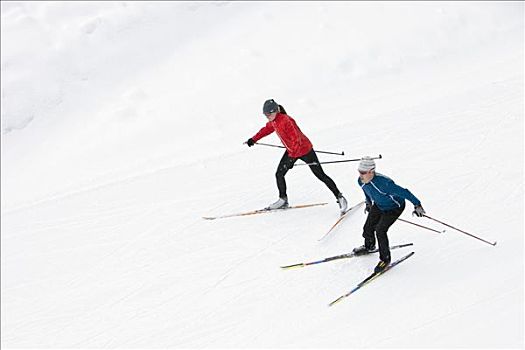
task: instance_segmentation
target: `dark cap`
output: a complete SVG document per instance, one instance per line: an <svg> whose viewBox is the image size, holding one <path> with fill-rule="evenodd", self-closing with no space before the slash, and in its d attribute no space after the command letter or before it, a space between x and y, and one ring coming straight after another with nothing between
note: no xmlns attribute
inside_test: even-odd
<svg viewBox="0 0 525 350"><path fill-rule="evenodd" d="M272 99L266 100L263 106L263 113L266 114L267 114L279 111L278 110L278 104Z"/></svg>

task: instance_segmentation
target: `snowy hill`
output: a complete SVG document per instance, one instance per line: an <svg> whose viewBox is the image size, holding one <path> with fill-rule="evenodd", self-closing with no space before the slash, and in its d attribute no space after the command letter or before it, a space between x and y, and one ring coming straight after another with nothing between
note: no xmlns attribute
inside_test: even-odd
<svg viewBox="0 0 525 350"><path fill-rule="evenodd" d="M524 348L523 217L524 2L391 2L121 2L101 3L1 2L2 125L1 338L2 348L160 348L272 348L283 347L314 348ZM325 161L381 154L377 169L418 195L429 215L498 244L493 247L449 228L441 235L398 221L388 231L391 244L414 242L414 247L391 251L394 259L414 250L415 255L332 308L326 305L366 277L377 263L377 255L341 260L297 270L282 271L278 266L345 253L362 243L361 232L366 216L357 210L324 240L317 241L339 217L334 196L305 167L295 166L286 176L291 204L329 202L326 206L208 222L201 216L229 214L261 208L278 198L274 174L283 150L261 146L249 148L242 144L265 124L261 109L265 99L274 97L293 117L318 150L345 151L345 157L318 155ZM354 162L324 166L352 205L363 199ZM412 218L409 202L402 218L438 229L446 228L426 218ZM262 142L280 144L273 134Z"/></svg>

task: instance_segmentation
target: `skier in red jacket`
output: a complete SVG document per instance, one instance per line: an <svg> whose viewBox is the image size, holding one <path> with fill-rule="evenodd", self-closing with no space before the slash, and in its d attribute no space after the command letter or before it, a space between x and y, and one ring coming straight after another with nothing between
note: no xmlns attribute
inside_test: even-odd
<svg viewBox="0 0 525 350"><path fill-rule="evenodd" d="M283 209L289 207L286 188L285 176L299 158L306 163L317 163L309 166L311 170L317 178L321 180L332 192L336 198L342 215L347 210L347 202L332 179L324 173L317 156L309 139L301 132L294 119L287 115L283 107L279 105L272 99L265 101L263 108L263 112L269 121L259 132L245 142L250 148L259 140L275 131L286 149L286 150L279 163L276 173L277 186L279 191L279 198L276 202L271 204L267 209Z"/></svg>

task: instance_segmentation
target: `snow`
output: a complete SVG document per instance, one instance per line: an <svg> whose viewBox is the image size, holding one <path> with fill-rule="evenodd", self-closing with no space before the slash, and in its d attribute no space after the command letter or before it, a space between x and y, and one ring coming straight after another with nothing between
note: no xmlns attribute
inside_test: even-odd
<svg viewBox="0 0 525 350"><path fill-rule="evenodd" d="M1 2L2 223L1 228L1 343L3 348L294 348L523 348L524 344L524 217L523 213L524 2ZM317 241L338 218L338 207L330 191L305 168L297 166L286 175L290 204L329 202L326 206L253 216L209 221L201 218L262 208L277 198L274 173L283 150L241 144L263 126L262 103L270 97L283 104L318 150L345 152L345 157L318 154L324 161L382 155L377 169L414 193L431 216L498 244L493 247L449 228L441 235L398 221L388 231L391 244L413 242L415 246L391 251L394 259L413 251L415 255L332 308L326 304L348 291L371 272L378 260L375 255L284 271L279 266L341 254L362 243L361 232L366 216L359 209L322 241ZM357 183L356 162L325 165L324 169L353 205L364 197ZM428 219L411 217L412 204L408 203L402 218L438 229L446 228ZM261 142L280 144L273 134Z"/></svg>

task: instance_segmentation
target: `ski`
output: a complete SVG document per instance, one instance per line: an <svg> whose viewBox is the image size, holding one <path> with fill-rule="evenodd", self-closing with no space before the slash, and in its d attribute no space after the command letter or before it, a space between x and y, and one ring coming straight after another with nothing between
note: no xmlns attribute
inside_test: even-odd
<svg viewBox="0 0 525 350"><path fill-rule="evenodd" d="M328 204L328 203L324 202L326 203L319 203L307 204L291 206L281 209L270 209L266 208L262 209L239 213L219 216L213 216L215 217L208 216L202 217L203 219L210 220L220 219L224 218L235 217L255 215L265 213L284 211L292 209L308 208L309 207L320 206Z"/></svg>
<svg viewBox="0 0 525 350"><path fill-rule="evenodd" d="M333 225L322 237L317 240L320 241L323 239L331 232L348 216L349 212L350 212L356 208L360 207L361 205L365 203L365 201L362 201L350 208L343 214L340 217Z"/></svg>
<svg viewBox="0 0 525 350"><path fill-rule="evenodd" d="M354 288L347 293L342 295L336 299L334 301L330 302L328 306L331 306L339 302L370 282L379 276L383 274L398 264L404 261L413 255L414 255L414 252L412 252L395 261L389 265L382 271L378 273L373 273L361 282Z"/></svg>
<svg viewBox="0 0 525 350"><path fill-rule="evenodd" d="M361 255L356 255L354 252L334 256L330 257L320 260L309 262L295 264L283 266L280 267L283 269L288 269L305 267L311 265L328 262L331 261L340 259L351 258L357 256L363 256L378 252L379 250L380 249L376 249L368 253ZM414 244L412 243L406 243L408 244L403 244L397 245L390 247L390 250L411 246Z"/></svg>

